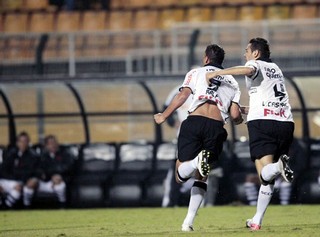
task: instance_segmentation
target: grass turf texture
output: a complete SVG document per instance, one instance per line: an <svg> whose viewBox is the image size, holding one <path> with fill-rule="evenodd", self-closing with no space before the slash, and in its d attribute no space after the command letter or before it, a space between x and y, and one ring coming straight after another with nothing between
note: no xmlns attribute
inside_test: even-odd
<svg viewBox="0 0 320 237"><path fill-rule="evenodd" d="M0 237L13 236L34 237L39 236L43 237L47 236L60 237L83 236L87 237L104 236L116 236L118 237L127 236L205 236L241 237L248 236L281 237L288 236L311 237L320 236L320 205L292 205L290 206L269 206L262 228L259 232L250 232L245 226L246 219L252 217L255 211L255 207L243 206L221 206L201 208L195 221L194 226L195 231L191 233L185 233L180 231L181 225L187 210L186 208L166 208L98 209L76 210L48 210L26 211L4 211L0 212Z"/></svg>

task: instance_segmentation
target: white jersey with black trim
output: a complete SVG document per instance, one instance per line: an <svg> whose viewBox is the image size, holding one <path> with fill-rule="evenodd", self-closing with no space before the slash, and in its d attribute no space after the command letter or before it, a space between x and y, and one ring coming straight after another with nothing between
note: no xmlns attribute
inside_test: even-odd
<svg viewBox="0 0 320 237"><path fill-rule="evenodd" d="M199 106L208 101L212 101L216 103L221 113L221 115L226 123L229 116L228 112L231 102L240 103L240 95L241 95L238 83L232 75L221 76L215 77L209 86L206 79L206 73L212 71L221 70L220 68L209 65L203 67L194 69L190 71L186 74L185 79L180 89L186 87L191 89L193 95L190 107L189 106L188 112L191 113L196 110Z"/></svg>
<svg viewBox="0 0 320 237"><path fill-rule="evenodd" d="M287 91L285 85L285 79L282 72L278 66L272 62L268 62L260 60L250 60L244 65L253 68L256 70L255 74L250 77L246 76L246 87L247 87L250 99L249 104L249 112L247 117L247 121L262 119L274 120L281 121L289 121L293 122L293 119L291 111L291 107L289 103L289 99Z"/></svg>

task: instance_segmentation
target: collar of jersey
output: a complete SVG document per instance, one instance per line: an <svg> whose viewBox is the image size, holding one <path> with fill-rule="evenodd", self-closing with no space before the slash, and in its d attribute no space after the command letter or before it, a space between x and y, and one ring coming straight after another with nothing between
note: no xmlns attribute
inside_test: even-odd
<svg viewBox="0 0 320 237"><path fill-rule="evenodd" d="M205 66L213 66L221 69L225 69L221 66L223 65L213 63L209 63L204 65Z"/></svg>
<svg viewBox="0 0 320 237"><path fill-rule="evenodd" d="M267 62L271 62L273 61L269 58L263 58L261 57L256 60L258 60Z"/></svg>

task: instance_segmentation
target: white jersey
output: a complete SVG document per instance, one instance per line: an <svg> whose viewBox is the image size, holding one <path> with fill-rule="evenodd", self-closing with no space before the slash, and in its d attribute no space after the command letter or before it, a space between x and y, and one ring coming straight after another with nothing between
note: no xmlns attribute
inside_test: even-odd
<svg viewBox="0 0 320 237"><path fill-rule="evenodd" d="M246 77L246 84L249 94L250 99L249 106L249 112L247 117L247 121L255 120L260 119L264 119L282 121L293 121L287 90L286 90L284 77L281 70L276 64L272 62L268 62L260 60L250 60L244 65L253 68L257 71L252 77Z"/></svg>
<svg viewBox="0 0 320 237"><path fill-rule="evenodd" d="M208 101L212 101L216 103L221 113L221 115L226 123L229 116L229 108L232 102L239 104L240 96L240 91L239 86L235 79L231 75L221 76L216 77L209 86L206 79L206 73L212 71L221 70L220 68L209 65L200 68L194 69L190 71L186 74L185 79L181 87L187 87L191 89L193 95L191 104L188 110L189 113L191 113L197 109L201 105Z"/></svg>

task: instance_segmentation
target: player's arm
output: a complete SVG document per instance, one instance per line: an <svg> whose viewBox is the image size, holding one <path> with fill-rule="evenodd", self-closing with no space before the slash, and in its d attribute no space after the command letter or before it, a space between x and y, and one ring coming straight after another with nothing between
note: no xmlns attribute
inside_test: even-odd
<svg viewBox="0 0 320 237"><path fill-rule="evenodd" d="M254 75L256 70L254 67L248 66L235 66L237 67L233 67L221 70L210 72L209 71L206 75L206 79L209 85L211 79L220 75L220 76L225 75L241 75L250 76Z"/></svg>
<svg viewBox="0 0 320 237"><path fill-rule="evenodd" d="M233 122L237 125L242 123L243 121L242 115L240 110L240 106L236 103L235 102L231 102L231 104L229 110L230 116Z"/></svg>
<svg viewBox="0 0 320 237"><path fill-rule="evenodd" d="M187 87L184 87L174 98L165 110L161 113L155 114L154 117L156 123L159 124L163 123L174 111L182 105L183 105L190 95L191 93L191 89Z"/></svg>

